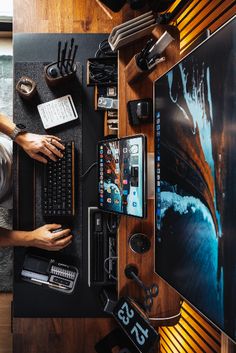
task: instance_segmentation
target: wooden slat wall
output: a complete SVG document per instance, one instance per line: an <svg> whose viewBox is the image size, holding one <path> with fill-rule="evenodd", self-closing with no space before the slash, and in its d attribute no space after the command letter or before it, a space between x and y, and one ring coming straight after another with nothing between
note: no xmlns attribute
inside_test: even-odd
<svg viewBox="0 0 236 353"><path fill-rule="evenodd" d="M180 44L181 52L182 54L186 48L207 28L212 32L213 32L228 20L234 15L236 14L236 0L192 0L189 4L181 14L181 15L175 18L175 23L180 31L180 37L181 42ZM175 1L177 2L170 9L171 12L177 6L179 1Z"/></svg>
<svg viewBox="0 0 236 353"><path fill-rule="evenodd" d="M183 302L181 310L181 318L178 324L173 327L164 327L160 328L161 342L160 353L193 353L221 353L221 336L219 331L209 323L194 310L185 302Z"/></svg>
<svg viewBox="0 0 236 353"><path fill-rule="evenodd" d="M181 313L181 318L178 324L173 327L164 327L160 328L161 341L160 348L160 353L219 353L223 351L221 343L221 335L219 331L208 322L185 302L183 302ZM174 22L180 31L180 43L181 55L184 55L184 52L203 31L208 28L212 33L233 16L236 14L236 0L192 0L189 4L179 16L174 19ZM171 12L177 6L179 1L176 1L174 5L170 9Z"/></svg>

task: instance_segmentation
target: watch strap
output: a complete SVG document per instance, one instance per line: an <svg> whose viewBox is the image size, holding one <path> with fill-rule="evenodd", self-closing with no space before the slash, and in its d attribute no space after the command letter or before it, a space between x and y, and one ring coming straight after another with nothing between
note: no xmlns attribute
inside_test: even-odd
<svg viewBox="0 0 236 353"><path fill-rule="evenodd" d="M26 127L22 124L17 124L14 129L9 136L13 141L14 141L19 134L26 132L25 128L26 130Z"/></svg>

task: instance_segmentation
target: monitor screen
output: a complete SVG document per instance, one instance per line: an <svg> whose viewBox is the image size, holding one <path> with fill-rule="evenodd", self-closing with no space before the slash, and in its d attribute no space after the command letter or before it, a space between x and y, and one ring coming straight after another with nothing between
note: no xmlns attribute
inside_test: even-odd
<svg viewBox="0 0 236 353"><path fill-rule="evenodd" d="M146 200L145 196L146 188L145 184L146 174L146 139L144 135L136 135L130 137L120 138L100 142L98 146L99 174L99 206L102 210L141 218L145 217L146 209Z"/></svg>
<svg viewBox="0 0 236 353"><path fill-rule="evenodd" d="M156 232L155 253L155 271L186 299L230 337L236 340L236 187L236 21L235 17L205 41L154 83L155 107L155 228Z"/></svg>

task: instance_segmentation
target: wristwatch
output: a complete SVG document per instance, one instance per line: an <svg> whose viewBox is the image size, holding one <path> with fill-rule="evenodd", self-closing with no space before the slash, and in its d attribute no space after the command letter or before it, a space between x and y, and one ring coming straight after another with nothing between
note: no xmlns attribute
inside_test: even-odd
<svg viewBox="0 0 236 353"><path fill-rule="evenodd" d="M27 132L26 127L25 125L21 124L16 124L16 125L13 131L9 136L13 141L15 140L18 135L22 133Z"/></svg>

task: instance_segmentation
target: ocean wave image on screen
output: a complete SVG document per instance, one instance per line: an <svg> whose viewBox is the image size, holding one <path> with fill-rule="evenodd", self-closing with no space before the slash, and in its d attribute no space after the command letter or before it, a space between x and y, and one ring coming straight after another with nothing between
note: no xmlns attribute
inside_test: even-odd
<svg viewBox="0 0 236 353"><path fill-rule="evenodd" d="M160 142L156 142L156 171L160 167L160 184L156 183L156 272L168 282L186 299L228 335L236 341L236 305L235 301L236 285L236 213L235 209L236 199L236 51L236 25L234 20L228 25L194 51L155 83L156 124L160 121Z"/></svg>

